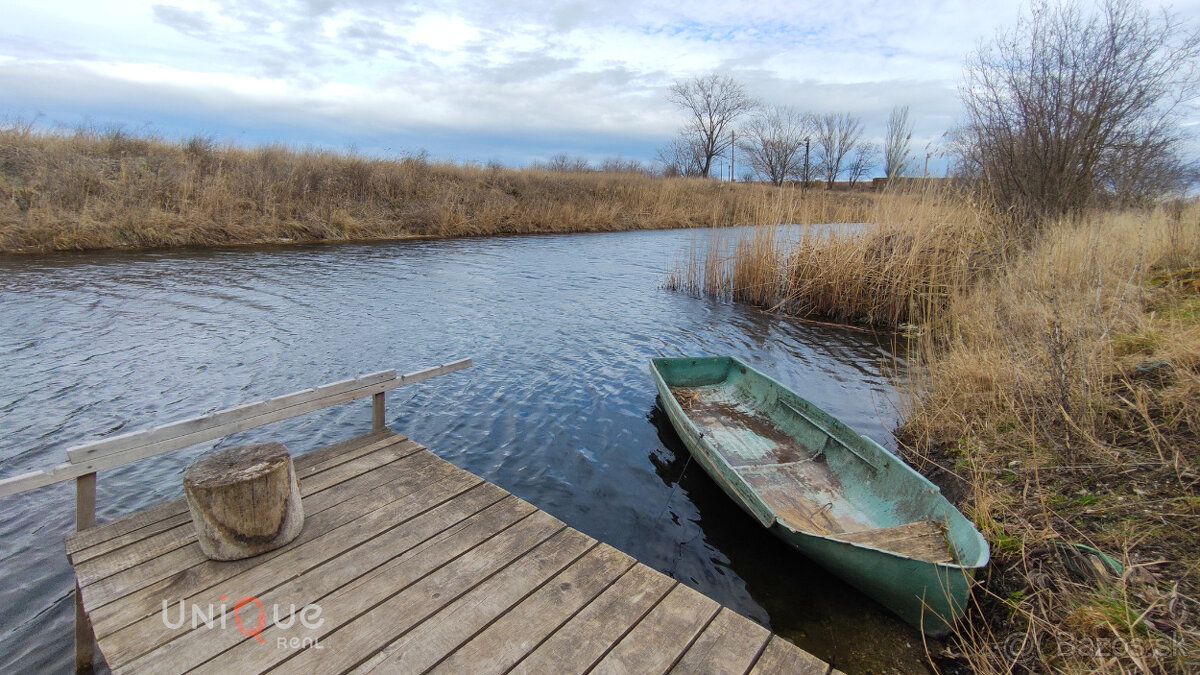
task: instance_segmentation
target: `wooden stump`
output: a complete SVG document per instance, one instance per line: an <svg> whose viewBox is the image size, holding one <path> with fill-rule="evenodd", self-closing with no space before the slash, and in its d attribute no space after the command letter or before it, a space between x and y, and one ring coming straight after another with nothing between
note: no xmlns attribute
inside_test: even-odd
<svg viewBox="0 0 1200 675"><path fill-rule="evenodd" d="M301 533L304 519L298 483L288 449L280 443L270 443L232 447L210 454L189 468L184 477L185 494L202 551L212 560L235 560L249 557L284 546Z"/></svg>

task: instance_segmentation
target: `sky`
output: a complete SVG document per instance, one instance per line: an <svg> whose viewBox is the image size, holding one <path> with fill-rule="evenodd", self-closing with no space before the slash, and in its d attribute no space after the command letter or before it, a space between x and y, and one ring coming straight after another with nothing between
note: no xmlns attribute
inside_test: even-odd
<svg viewBox="0 0 1200 675"><path fill-rule="evenodd" d="M562 153L594 161L613 156L649 161L685 120L665 97L671 82L715 71L736 78L757 100L813 112L850 112L861 117L868 137L881 141L891 107L908 104L914 126L913 151L919 155L938 151L940 136L960 118L957 92L964 56L1019 16L1018 0L948 0L929 2L795 0L788 2L635 1L457 2L401 3L378 0L226 0L146 2L123 0L4 0L0 32L0 119L74 128L82 124L182 138L199 134L238 144L280 143L389 156L425 151L438 160L524 165ZM1200 15L1200 0L1173 7L1182 15Z"/></svg>

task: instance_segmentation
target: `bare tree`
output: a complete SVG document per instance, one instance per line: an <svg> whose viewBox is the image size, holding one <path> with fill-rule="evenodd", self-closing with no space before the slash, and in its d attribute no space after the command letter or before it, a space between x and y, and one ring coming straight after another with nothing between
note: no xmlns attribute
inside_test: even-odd
<svg viewBox="0 0 1200 675"><path fill-rule="evenodd" d="M1152 15L1131 0L1105 0L1095 12L1072 3L1035 2L1030 15L969 57L960 93L968 119L956 138L961 168L981 178L996 203L1033 227L1052 218L1079 214L1110 189L1124 202L1158 198L1187 169L1177 159L1185 139L1181 124L1186 110L1199 92L1200 34L1169 14Z"/></svg>
<svg viewBox="0 0 1200 675"><path fill-rule="evenodd" d="M809 117L792 108L784 106L770 106L762 109L748 121L739 134L739 145L754 171L778 186L791 177L799 176L803 170L805 138L811 134Z"/></svg>
<svg viewBox="0 0 1200 675"><path fill-rule="evenodd" d="M848 158L845 171L849 183L852 188L859 180L865 178L876 165L880 157L880 150L877 144L864 141L860 141L855 146Z"/></svg>
<svg viewBox="0 0 1200 675"><path fill-rule="evenodd" d="M815 136L818 171L824 177L828 188L832 189L834 183L843 171L846 158L859 142L863 132L860 119L848 113L829 113L816 118L816 131Z"/></svg>
<svg viewBox="0 0 1200 675"><path fill-rule="evenodd" d="M616 157L606 157L600 162L599 169L601 172L622 173L647 173L648 169L641 161L634 159L626 159L618 156Z"/></svg>
<svg viewBox="0 0 1200 675"><path fill-rule="evenodd" d="M543 168L550 171L567 172L586 172L591 170L588 160L582 157L571 157L565 153L558 153L550 158L547 162L535 164L538 168Z"/></svg>
<svg viewBox="0 0 1200 675"><path fill-rule="evenodd" d="M889 179L901 176L910 168L913 158L911 151L911 141L913 126L909 118L909 106L894 106L887 123L883 155L885 177Z"/></svg>
<svg viewBox="0 0 1200 675"><path fill-rule="evenodd" d="M695 139L681 135L658 149L658 160L663 166L663 176L701 176L704 161L702 151Z"/></svg>
<svg viewBox="0 0 1200 675"><path fill-rule="evenodd" d="M689 115L690 119L681 132L701 153L700 175L708 178L714 157L721 155L732 144L730 132L738 119L755 108L756 102L750 98L741 84L730 77L712 73L687 80L676 81L669 90L668 100L682 109Z"/></svg>

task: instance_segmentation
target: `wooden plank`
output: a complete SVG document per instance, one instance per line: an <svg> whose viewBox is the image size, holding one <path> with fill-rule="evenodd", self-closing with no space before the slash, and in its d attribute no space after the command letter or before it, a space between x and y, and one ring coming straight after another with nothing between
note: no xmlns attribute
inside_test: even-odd
<svg viewBox="0 0 1200 675"><path fill-rule="evenodd" d="M840 534L835 537L840 540L893 552L905 556L931 562L954 562L945 533L944 526L932 520L921 520L898 526Z"/></svg>
<svg viewBox="0 0 1200 675"><path fill-rule="evenodd" d="M252 566L267 556L280 555L287 547L248 559L223 563L219 565L200 565L208 560L194 542L134 567L126 569L83 588L86 602L94 623L98 625L107 612L97 612L112 601L132 594L161 580L187 578L194 574L204 577L218 576L226 578L247 566ZM334 507L323 510L311 517L307 516L304 532L288 546L297 546L361 515L364 510L370 510L416 490L434 490L439 481L452 479L461 471L424 451L413 456L429 462L418 471L404 476L384 490L374 490L366 494L355 496L351 480L336 488L339 499L346 498ZM205 571L191 571L198 566L204 567ZM331 493L325 490L314 499Z"/></svg>
<svg viewBox="0 0 1200 675"><path fill-rule="evenodd" d="M305 498L312 497L323 491L378 468L409 457L417 453L432 455L421 446L411 441L404 441L398 443L386 444L372 452L360 456L322 471L307 475L301 481L302 494Z"/></svg>
<svg viewBox="0 0 1200 675"><path fill-rule="evenodd" d="M377 431L372 431L345 441L340 442L335 445L294 456L294 463L298 476L301 480L328 469L379 449L387 444L412 440L387 428Z"/></svg>
<svg viewBox="0 0 1200 675"><path fill-rule="evenodd" d="M177 436L168 436L162 440L123 449L121 445L106 450L100 455L75 452L81 459L60 464L45 470L39 470L0 480L0 497L35 489L90 473L113 468L134 461L228 435L389 390L404 385L418 382L466 368L472 365L471 359L463 359L349 391L341 392L281 409L271 409L267 412L248 417L234 416L234 421ZM82 446L71 450L80 451L88 449Z"/></svg>
<svg viewBox="0 0 1200 675"><path fill-rule="evenodd" d="M177 599L181 591L205 589L287 551L289 546L243 560L210 565L197 544L193 543L138 567L145 573L135 570L119 574L84 588L84 596L97 632L104 634L160 611L163 599ZM355 480L350 480L313 498L336 493L343 501L312 516L306 516L304 529L290 546L299 546L390 502L414 492L437 494L440 482L474 485L482 480L460 470L426 451L414 457L430 462L430 466L418 472L402 472L403 466L389 465L366 476L393 468L401 477L366 493L356 489ZM121 602L108 607L109 603L119 598ZM182 560L163 560L178 555ZM95 593L95 600L88 593Z"/></svg>
<svg viewBox="0 0 1200 675"><path fill-rule="evenodd" d="M639 673L643 674L666 673L719 611L720 605L713 600L683 585L678 585L606 654L591 672L599 674Z"/></svg>
<svg viewBox="0 0 1200 675"><path fill-rule="evenodd" d="M154 522L123 535L119 535L83 549L74 553L68 553L68 560L74 566L101 556L123 547L132 545L157 535L185 526L190 527L191 523L191 515L185 512Z"/></svg>
<svg viewBox="0 0 1200 675"><path fill-rule="evenodd" d="M475 675L502 674L523 658L559 627L635 564L634 559L607 545L601 544L544 585L438 664L431 673L471 673Z"/></svg>
<svg viewBox="0 0 1200 675"><path fill-rule="evenodd" d="M102 555L77 562L72 558L77 580L85 588L103 579L164 555L196 541L195 529L189 519L187 523L113 550ZM305 516L316 514L328 507L319 499L307 497L378 467L398 461L404 462L406 471L421 471L433 462L431 453L417 454L423 448L415 443L408 441L394 444L331 469L306 480L303 485Z"/></svg>
<svg viewBox="0 0 1200 675"><path fill-rule="evenodd" d="M398 386L399 380L395 379L328 396L300 404L254 416L237 420L184 435L170 437L156 442L113 451L103 455L90 456L77 462L69 462L53 469L55 476L72 474L84 468L90 471L106 470L132 462L247 430L375 394Z"/></svg>
<svg viewBox="0 0 1200 675"><path fill-rule="evenodd" d="M69 555L69 559L76 568L77 576L82 572L87 578L84 585L103 577L94 577L97 571L89 561L124 547L133 547L139 559L145 560L186 545L196 538L185 502L183 513L145 528L101 542L96 545ZM336 465L321 473L301 480L301 493L308 497L376 468L409 457L425 448L411 441L395 438L377 442L367 447L376 448L375 452L357 457L351 461ZM325 499L312 499L305 502L307 512L315 513L326 507ZM121 559L132 565L133 558Z"/></svg>
<svg viewBox="0 0 1200 675"><path fill-rule="evenodd" d="M771 674L790 675L829 675L831 667L823 661L793 645L777 635L773 635L751 671L749 675L767 675Z"/></svg>
<svg viewBox="0 0 1200 675"><path fill-rule="evenodd" d="M763 627L727 608L722 608L714 619L670 672L681 675L695 674L699 675L706 674L745 673L755 662L771 636L770 631Z"/></svg>
<svg viewBox="0 0 1200 675"><path fill-rule="evenodd" d="M188 512L186 502L183 497L151 506L124 517L100 524L84 532L74 534L66 539L67 553L71 554L110 539L131 533ZM307 453L296 456L293 461L299 478L322 469L316 468L331 462L336 462L342 454L350 458L357 456L357 449L367 447L389 438L408 440L402 436L387 429L382 432L366 434Z"/></svg>
<svg viewBox="0 0 1200 675"><path fill-rule="evenodd" d="M353 667L493 574L537 546L564 531L565 525L542 511L536 512L389 598L384 588L373 584L357 584L351 592L363 596L355 599L356 603L382 602L329 634L321 650L306 648L285 664L288 672L342 672ZM247 670L261 670L260 658L271 659L270 650L255 650L241 667Z"/></svg>
<svg viewBox="0 0 1200 675"><path fill-rule="evenodd" d="M396 502L391 514L382 514L372 523L354 521L285 554L224 581L219 588L227 597L255 596L267 607L302 607L318 602L322 597L509 496L501 489L485 482L459 494L431 510L425 510L419 500L408 499L406 506ZM235 630L190 629L187 625L175 630L165 629L160 617L156 615L104 637L104 652L110 666L130 665L131 670L142 672L179 672L210 659L240 642L246 636ZM197 602L210 602L218 589L213 588L183 599L185 607ZM514 518L527 515L530 511L509 506ZM274 625L274 614L266 616L267 624Z"/></svg>
<svg viewBox="0 0 1200 675"><path fill-rule="evenodd" d="M103 455L91 456L57 467L52 471L56 475L74 474L82 467L95 471L111 468L141 459L243 431L336 405L391 390L403 385L425 380L469 367L471 363L470 358L460 361L406 375L355 389L336 393L288 407L234 420L218 426L210 427L184 435L169 437L163 440L122 450L111 451Z"/></svg>
<svg viewBox="0 0 1200 675"><path fill-rule="evenodd" d="M323 647L338 649L338 642L329 643L329 634L379 604L381 599L390 597L474 548L482 545L534 513L536 509L523 501L510 496L416 547L392 558L385 564L320 598L322 626L311 630L303 626L293 626L285 630L269 625L262 634L268 645L277 645L280 637L290 640L319 640ZM252 663L259 670L265 670L295 655L295 650L281 648L265 650L255 640L247 638L203 665L210 673L233 672L247 669L245 664Z"/></svg>
<svg viewBox="0 0 1200 675"><path fill-rule="evenodd" d="M67 451L68 460L72 463L81 463L99 457L194 434L259 416L274 413L298 406L396 379L395 370L386 370L291 393L264 400L239 405L231 408L162 425L149 429L134 431L75 446Z"/></svg>
<svg viewBox="0 0 1200 675"><path fill-rule="evenodd" d="M569 621L558 629L529 655L519 662L510 672L525 675L539 675L550 672L585 672L623 635L646 615L676 584L672 579L643 565L635 565Z"/></svg>
<svg viewBox="0 0 1200 675"><path fill-rule="evenodd" d="M596 541L575 530L567 528L495 574L387 646L352 672L362 675L368 672L403 672L422 673L432 667L489 624L565 568L575 562L597 545Z"/></svg>

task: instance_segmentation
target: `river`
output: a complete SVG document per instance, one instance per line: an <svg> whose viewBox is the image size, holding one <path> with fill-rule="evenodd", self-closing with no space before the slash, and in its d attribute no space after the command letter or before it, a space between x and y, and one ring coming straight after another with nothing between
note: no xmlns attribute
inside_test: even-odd
<svg viewBox="0 0 1200 675"><path fill-rule="evenodd" d="M904 363L888 342L872 334L788 320L751 309L662 290L665 273L682 250L704 242L707 230L665 231L306 246L89 253L0 258L0 477L52 465L74 444L387 368L407 372L467 356L476 364L466 371L397 390L388 397L388 424L456 465L490 480L566 522L769 627L843 670L884 672L924 670L921 636L917 632L778 541L743 513L693 464L657 405L646 361L655 356L730 354L743 358L889 448L898 416L892 371ZM0 501L0 672L66 671L72 664L73 583L61 540L73 530L74 489L69 482ZM298 454L370 429L370 404L359 401L100 473L97 516L104 521L180 495L183 470L206 450L252 440L278 439Z"/></svg>

